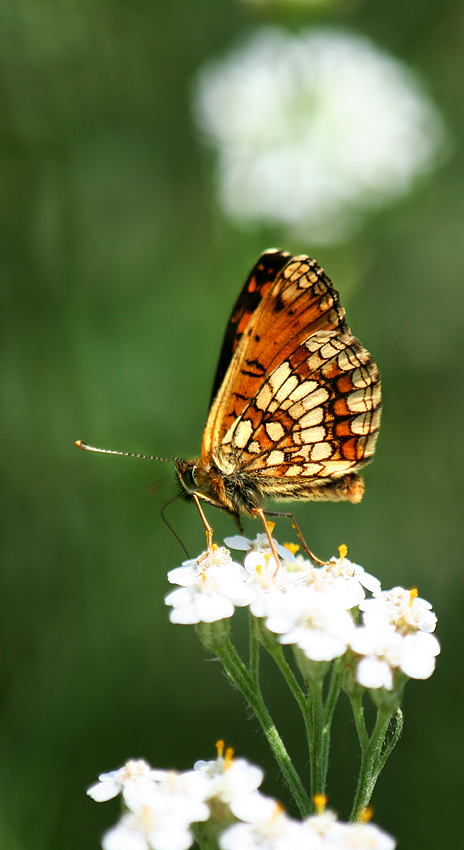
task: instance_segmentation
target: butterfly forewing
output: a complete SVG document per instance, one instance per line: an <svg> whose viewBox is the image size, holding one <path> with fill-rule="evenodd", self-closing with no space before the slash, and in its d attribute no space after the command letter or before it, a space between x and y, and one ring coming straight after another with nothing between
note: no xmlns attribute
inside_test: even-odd
<svg viewBox="0 0 464 850"><path fill-rule="evenodd" d="M275 281L278 273L287 263L291 257L289 253L271 249L262 254L251 271L233 308L225 333L211 395L210 404L211 406L222 383L236 348L250 319L264 296Z"/></svg>
<svg viewBox="0 0 464 850"><path fill-rule="evenodd" d="M380 419L380 381L376 366L369 354L351 334L337 293L330 279L315 261L303 256L289 259L280 252L267 252L259 260L249 277L236 304L227 330L219 365L223 375L212 406L204 434L201 460L204 467L213 460L219 469L251 475L259 488L277 498L351 498L345 495L334 495L333 480L364 465L373 455ZM261 267L263 283L256 298L256 270ZM226 371L225 359L230 354L231 361Z"/></svg>

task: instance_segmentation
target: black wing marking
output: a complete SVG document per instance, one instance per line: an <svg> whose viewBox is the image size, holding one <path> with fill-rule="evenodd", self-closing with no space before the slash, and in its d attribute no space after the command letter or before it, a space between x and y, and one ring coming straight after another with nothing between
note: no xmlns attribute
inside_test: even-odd
<svg viewBox="0 0 464 850"><path fill-rule="evenodd" d="M291 254L270 248L261 255L249 275L232 310L226 329L220 354L211 396L210 405L212 404L222 383L237 345L251 317L266 293L275 280L278 274L291 258Z"/></svg>

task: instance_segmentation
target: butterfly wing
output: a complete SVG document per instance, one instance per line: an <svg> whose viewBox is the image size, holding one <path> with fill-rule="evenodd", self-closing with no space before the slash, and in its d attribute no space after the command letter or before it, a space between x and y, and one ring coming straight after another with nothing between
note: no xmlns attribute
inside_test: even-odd
<svg viewBox="0 0 464 850"><path fill-rule="evenodd" d="M291 258L289 252L282 252L275 249L269 249L261 255L250 273L234 306L226 328L211 395L210 406L212 405L229 366L233 355L247 325L262 299L275 281L278 274Z"/></svg>
<svg viewBox="0 0 464 850"><path fill-rule="evenodd" d="M314 492L323 489L326 482L354 471L367 462L373 454L380 421L380 380L376 366L369 354L351 334L345 320L345 313L331 280L313 260L303 256L290 259L265 288L257 305L242 325L240 337L233 348L232 359L213 403L203 438L202 458L204 462L212 458L224 472L235 470L259 477L260 489L277 497L320 498Z"/></svg>

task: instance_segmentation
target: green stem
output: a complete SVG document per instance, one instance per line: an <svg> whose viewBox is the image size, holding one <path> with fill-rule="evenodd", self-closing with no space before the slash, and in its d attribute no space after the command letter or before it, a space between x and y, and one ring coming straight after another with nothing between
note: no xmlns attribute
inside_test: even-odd
<svg viewBox="0 0 464 850"><path fill-rule="evenodd" d="M354 823L368 805L372 796L378 776L385 763L386 759L391 752L400 734L394 737L382 756L382 751L387 730L393 714L394 710L379 707L375 726L371 736L364 745L361 740L362 752L362 758L357 790L350 819Z"/></svg>
<svg viewBox="0 0 464 850"><path fill-rule="evenodd" d="M311 812L311 805L300 779L287 752L284 744L263 701L262 695L229 639L214 648L217 654L231 679L243 695L255 714L262 728L286 782L291 792L302 817L306 817Z"/></svg>
<svg viewBox="0 0 464 850"><path fill-rule="evenodd" d="M305 695L287 661L281 646L277 645L276 646L268 649L269 654L271 655L279 668L305 719L307 711L307 703Z"/></svg>
<svg viewBox="0 0 464 850"><path fill-rule="evenodd" d="M350 694L350 699L358 736L363 753L369 742L369 737L367 731L364 717L363 698L363 694L360 690Z"/></svg>
<svg viewBox="0 0 464 850"><path fill-rule="evenodd" d="M340 692L341 668L341 659L336 659L333 666L329 690L324 708L323 716L322 737L322 766L324 786L325 789L327 774L331 727L334 711Z"/></svg>
<svg viewBox="0 0 464 850"><path fill-rule="evenodd" d="M377 772L377 776L380 774L387 760L397 743L402 733L403 725L403 714L400 708L398 706L396 713L396 723L394 732L392 737L385 748L380 760Z"/></svg>
<svg viewBox="0 0 464 850"><path fill-rule="evenodd" d="M324 794L326 777L325 775L323 734L324 724L323 695L323 680L318 680L310 682L310 698L308 701L308 710L310 726L310 733L308 740L310 755L311 799L312 801L315 795Z"/></svg>
<svg viewBox="0 0 464 850"><path fill-rule="evenodd" d="M259 688L259 667L260 645L254 633L252 622L250 617L249 622L249 668L251 677L257 688Z"/></svg>

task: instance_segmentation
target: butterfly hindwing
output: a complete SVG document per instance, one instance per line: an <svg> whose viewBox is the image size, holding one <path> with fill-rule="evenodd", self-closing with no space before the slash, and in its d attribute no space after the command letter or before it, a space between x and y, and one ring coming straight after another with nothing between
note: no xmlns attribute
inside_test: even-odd
<svg viewBox="0 0 464 850"><path fill-rule="evenodd" d="M270 477L329 477L357 469L373 455L380 422L380 384L377 370L366 350L351 334L319 331L300 347L269 377L256 398L252 399L238 421L222 444L221 451L231 452L245 472Z"/></svg>

